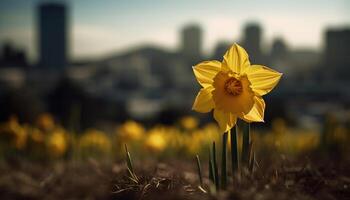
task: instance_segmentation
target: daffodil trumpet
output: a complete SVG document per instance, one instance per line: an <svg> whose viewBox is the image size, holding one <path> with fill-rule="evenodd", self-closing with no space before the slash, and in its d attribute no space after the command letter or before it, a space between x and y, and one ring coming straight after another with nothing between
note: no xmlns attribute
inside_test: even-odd
<svg viewBox="0 0 350 200"><path fill-rule="evenodd" d="M230 131L236 124L238 118L245 122L243 129L243 141L242 160L246 167L250 167L251 154L250 135L249 123L254 122L264 122L264 117L265 103L262 96L270 92L277 84L281 78L282 74L265 66L259 65L251 65L247 52L238 44L234 44L226 52L221 62L215 60L202 62L194 66L193 70L197 80L202 87L195 99L192 109L198 112L205 113L209 112L213 110L213 115L218 124L223 135L222 169L221 173L222 177L226 175L226 145L228 134L231 136L232 157L232 170L234 175L239 167L237 141L237 130ZM222 178L221 184L226 187L226 179ZM211 164L215 167L216 163L215 158ZM218 183L218 179L216 179L216 186ZM219 177L214 175L214 179ZM215 150L215 144L212 149ZM227 133L232 131L232 134Z"/></svg>

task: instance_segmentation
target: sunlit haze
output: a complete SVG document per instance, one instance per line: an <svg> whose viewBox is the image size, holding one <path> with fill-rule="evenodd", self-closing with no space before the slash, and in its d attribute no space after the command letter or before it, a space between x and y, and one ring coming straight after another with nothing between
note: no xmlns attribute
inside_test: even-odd
<svg viewBox="0 0 350 200"><path fill-rule="evenodd" d="M210 53L217 42L221 40L239 41L243 27L247 23L252 21L260 23L263 28L264 45L268 48L271 40L276 37L283 37L291 47L299 47L318 48L322 46L323 31L330 26L339 26L349 24L350 20L350 14L346 11L350 10L350 3L344 0L324 1L279 1L275 0L261 1L205 1L201 0L189 1L165 1L161 0L151 1L122 1L106 0L102 1L82 0L65 1L69 10L70 34L69 38L71 50L69 54L71 58L76 59L88 57L96 58L120 51L124 49L145 44L154 44L176 50L179 44L179 32L184 25L191 23L196 23L200 24L204 33L203 41L205 53ZM25 48L31 61L35 61L37 57L36 30L36 16L37 6L42 0L2 0L0 4L0 42L9 41L18 46Z"/></svg>

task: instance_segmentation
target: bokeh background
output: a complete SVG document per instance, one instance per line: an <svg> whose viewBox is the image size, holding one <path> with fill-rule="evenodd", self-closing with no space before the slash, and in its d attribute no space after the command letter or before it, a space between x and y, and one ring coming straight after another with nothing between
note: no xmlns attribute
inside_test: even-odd
<svg viewBox="0 0 350 200"><path fill-rule="evenodd" d="M194 155L220 136L211 114L199 114L192 111L191 106L200 87L193 75L192 66L203 60L221 59L228 47L237 42L248 51L252 63L265 65L284 73L282 80L272 93L265 97L267 104L264 123L253 124L254 137L260 138L262 149L273 147L285 152L299 152L331 146L329 152L342 152L349 138L350 106L350 45L350 2L343 0L325 1L204 1L119 1L105 0L101 1L83 0L61 1L26 0L1 0L0 6L0 114L3 158L11 158L15 155L39 159L83 157L93 155L96 147L101 154L114 155L121 151L123 144L128 143L141 156L144 148L169 156Z"/></svg>
<svg viewBox="0 0 350 200"><path fill-rule="evenodd" d="M140 199L145 192L146 183L159 199L163 191L167 200L171 194L185 200L184 194L203 194L196 186L198 182L193 157L198 154L202 161L205 180L208 181L207 166L208 148L215 140L220 150L221 134L211 114L199 114L190 109L200 87L192 73L192 66L204 60L220 60L230 45L237 42L248 51L251 63L265 65L284 73L281 81L273 91L264 97L266 102L265 123L252 123L251 130L254 150L256 154L255 173L256 179L241 180L240 191L232 191L237 199L288 199L298 194L297 199L349 199L350 88L350 1L344 0L293 1L271 0L259 1L155 0L151 1L135 0L0 0L0 174L0 195L4 199L106 199L112 194L120 195L120 199ZM146 182L132 185L126 175L124 144L127 144L137 173ZM238 144L242 144L241 133Z"/></svg>

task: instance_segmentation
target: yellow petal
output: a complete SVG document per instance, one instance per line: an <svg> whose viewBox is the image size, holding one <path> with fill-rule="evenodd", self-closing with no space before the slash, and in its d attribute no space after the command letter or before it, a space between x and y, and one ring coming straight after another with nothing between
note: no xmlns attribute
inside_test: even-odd
<svg viewBox="0 0 350 200"><path fill-rule="evenodd" d="M211 85L216 74L220 71L221 67L221 62L214 60L212 61L205 61L200 63L193 67L193 70L197 80L203 87L207 87Z"/></svg>
<svg viewBox="0 0 350 200"><path fill-rule="evenodd" d="M198 112L205 113L209 112L213 109L215 105L213 100L212 97L212 90L215 89L211 86L204 88L201 89L197 95L193 105L192 108L194 110Z"/></svg>
<svg viewBox="0 0 350 200"><path fill-rule="evenodd" d="M222 70L225 71L230 70L235 73L239 74L246 68L250 66L250 63L248 55L246 51L240 46L236 44L235 44L231 46L225 54L224 57L222 66Z"/></svg>
<svg viewBox="0 0 350 200"><path fill-rule="evenodd" d="M221 110L235 114L244 113L248 113L251 109L254 103L254 92L251 90L249 81L246 76L239 77L242 84L242 93L238 95L234 96L229 94L225 91L225 85L226 81L230 78L230 74L223 72L219 72L214 79L213 87L215 88L212 93L215 104L215 107L219 108Z"/></svg>
<svg viewBox="0 0 350 200"><path fill-rule="evenodd" d="M266 94L269 92L276 86L280 79L282 75L282 73L280 73L265 66L257 65L253 65L247 68L246 68L244 72L247 76L251 84L251 88L254 89L252 90L261 96Z"/></svg>
<svg viewBox="0 0 350 200"><path fill-rule="evenodd" d="M254 99L254 105L250 111L250 112L244 115L240 116L242 119L248 122L264 122L264 116L265 104L264 100L260 97L257 97L257 95Z"/></svg>
<svg viewBox="0 0 350 200"><path fill-rule="evenodd" d="M236 124L237 118L236 116L228 112L224 112L224 111L218 109L214 109L214 119L218 122L220 129L222 132L226 132L230 129Z"/></svg>

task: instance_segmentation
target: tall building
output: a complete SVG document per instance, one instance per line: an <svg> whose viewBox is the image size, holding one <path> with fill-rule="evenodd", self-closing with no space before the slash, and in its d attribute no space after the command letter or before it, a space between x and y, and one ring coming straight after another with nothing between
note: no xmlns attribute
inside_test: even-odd
<svg viewBox="0 0 350 200"><path fill-rule="evenodd" d="M350 28L343 28L339 29L328 29L325 33L325 38L324 61L324 71L325 69L331 78L343 79L347 80L350 73L350 45L349 47L350 41Z"/></svg>
<svg viewBox="0 0 350 200"><path fill-rule="evenodd" d="M349 56L350 50L350 28L346 28L342 29L328 29L325 34L325 52L324 50L325 55L326 63L336 65L340 65L349 64L350 62Z"/></svg>
<svg viewBox="0 0 350 200"><path fill-rule="evenodd" d="M68 52L67 43L67 12L66 8L64 4L56 3L45 3L38 6L38 24L39 60L39 64L41 67L55 69L61 69L67 65L67 56Z"/></svg>
<svg viewBox="0 0 350 200"><path fill-rule="evenodd" d="M254 23L250 23L245 27L244 32L243 46L247 51L249 55L251 62L254 63L258 64L262 62L263 62L263 56L261 50L261 38L262 32L260 27L259 24Z"/></svg>
<svg viewBox="0 0 350 200"><path fill-rule="evenodd" d="M287 46L282 38L275 38L272 43L272 45L270 55L270 59L273 60L279 59L283 59L287 56L288 52L288 50Z"/></svg>
<svg viewBox="0 0 350 200"><path fill-rule="evenodd" d="M0 67L28 67L28 65L25 51L21 49L19 49L15 47L11 44L9 43L5 43L1 50L0 59Z"/></svg>
<svg viewBox="0 0 350 200"><path fill-rule="evenodd" d="M197 25L187 25L182 31L181 51L183 55L187 58L191 60L200 60L202 53L202 32L201 28Z"/></svg>

